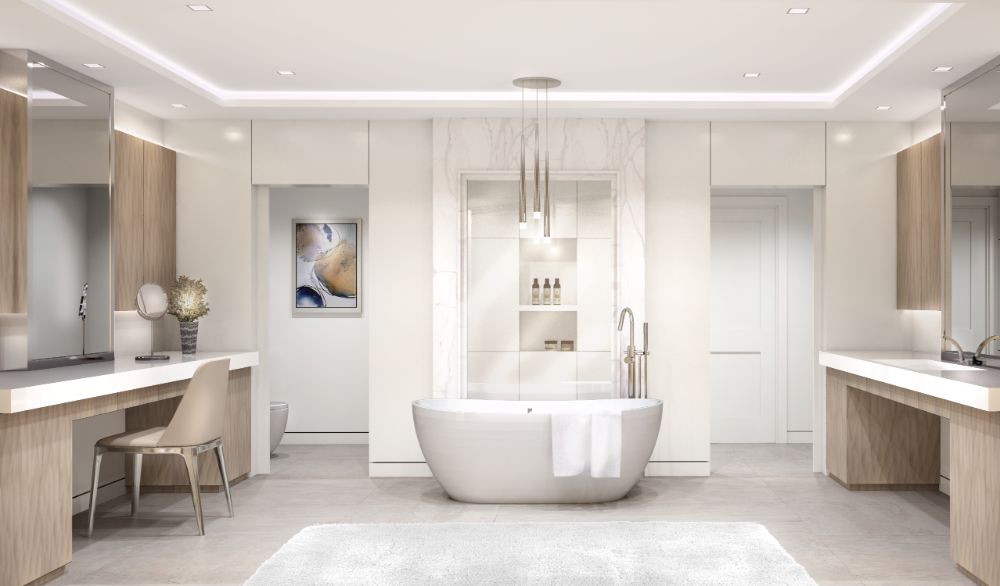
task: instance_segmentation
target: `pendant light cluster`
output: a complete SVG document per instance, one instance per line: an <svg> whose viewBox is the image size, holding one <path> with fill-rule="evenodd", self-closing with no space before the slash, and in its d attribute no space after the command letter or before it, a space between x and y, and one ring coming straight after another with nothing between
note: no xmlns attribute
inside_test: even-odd
<svg viewBox="0 0 1000 586"><path fill-rule="evenodd" d="M548 90L560 86L561 82L557 79L546 77L526 77L513 80L513 84L521 90L521 120L522 124L519 191L519 223L521 229L527 229L528 222L526 154L526 123L525 106L526 90L533 90L535 102L534 133L533 199L531 212L532 218L543 221L543 237L550 238L551 203L549 193L548 107ZM540 163L540 126L541 114L540 99L544 99L544 125L545 135L544 180Z"/></svg>

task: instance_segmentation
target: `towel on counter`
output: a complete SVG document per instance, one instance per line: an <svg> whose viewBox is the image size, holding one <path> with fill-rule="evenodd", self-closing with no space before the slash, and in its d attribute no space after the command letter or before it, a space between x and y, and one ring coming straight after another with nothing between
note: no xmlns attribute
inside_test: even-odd
<svg viewBox="0 0 1000 586"><path fill-rule="evenodd" d="M622 449L621 426L622 415L620 411L612 412L595 413L591 415L591 424L590 469L592 478L620 478Z"/></svg>
<svg viewBox="0 0 1000 586"><path fill-rule="evenodd" d="M590 425L590 414L572 413L551 413L551 436L553 471L554 477L569 477L581 475L587 468L591 446L589 429Z"/></svg>

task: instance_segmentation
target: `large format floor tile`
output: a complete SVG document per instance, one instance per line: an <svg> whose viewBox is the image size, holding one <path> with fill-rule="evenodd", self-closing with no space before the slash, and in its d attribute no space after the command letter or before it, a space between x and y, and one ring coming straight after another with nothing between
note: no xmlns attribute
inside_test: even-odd
<svg viewBox="0 0 1000 586"><path fill-rule="evenodd" d="M74 561L54 584L241 584L267 558L302 528L320 523L423 522L608 521L750 521L762 523L822 586L969 584L948 558L948 497L934 492L849 492L825 476L811 472L811 445L718 445L713 447L713 476L706 478L645 478L623 501L591 505L473 505L451 501L434 479L368 479L366 446L281 446L270 475L248 479L233 488L236 518L225 517L225 500L221 494L205 494L206 537L197 537L188 494L152 494L143 496L140 514L131 519L126 497L101 505L93 540L83 537L83 516L75 519Z"/></svg>

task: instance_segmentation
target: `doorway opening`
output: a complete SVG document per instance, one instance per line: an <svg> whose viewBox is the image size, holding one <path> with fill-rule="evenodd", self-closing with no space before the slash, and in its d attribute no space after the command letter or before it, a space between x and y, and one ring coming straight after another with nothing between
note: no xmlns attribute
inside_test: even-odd
<svg viewBox="0 0 1000 586"><path fill-rule="evenodd" d="M812 443L816 345L815 296L814 198L812 189L713 190L711 216L711 297L710 374L712 398L711 438L713 443Z"/></svg>

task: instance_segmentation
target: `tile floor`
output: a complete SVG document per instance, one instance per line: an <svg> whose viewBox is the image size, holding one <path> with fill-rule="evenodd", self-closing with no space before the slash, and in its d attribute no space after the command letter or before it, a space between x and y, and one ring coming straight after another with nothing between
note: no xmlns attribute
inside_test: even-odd
<svg viewBox="0 0 1000 586"><path fill-rule="evenodd" d="M253 478L233 487L236 518L227 518L222 494L205 495L206 537L197 537L188 495L156 494L144 496L139 517L128 518L128 499L120 498L101 506L93 540L82 537L83 517L75 518L74 560L55 584L241 584L266 559L301 528L315 523L447 521L482 522L566 520L655 520L748 521L763 523L820 584L855 585L970 585L948 558L948 497L927 492L848 492L826 477L811 472L811 445L718 445L713 447L713 475L708 478L645 478L627 499L599 505L468 505L450 501L433 479L368 479L366 446L282 446L272 464L272 475Z"/></svg>

